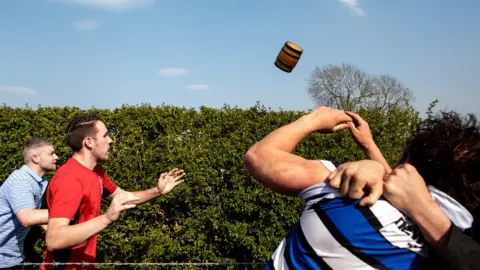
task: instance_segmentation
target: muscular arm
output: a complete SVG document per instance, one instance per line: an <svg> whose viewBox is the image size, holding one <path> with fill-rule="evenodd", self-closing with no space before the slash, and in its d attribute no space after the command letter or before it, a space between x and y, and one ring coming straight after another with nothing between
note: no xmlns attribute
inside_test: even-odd
<svg viewBox="0 0 480 270"><path fill-rule="evenodd" d="M268 188L281 193L294 196L309 186L319 183L324 182L330 172L324 165L317 161L308 160L293 154L292 153L297 144L313 131L309 127L307 118L304 116L299 119L276 130L254 145L248 150L244 157L245 166L250 174Z"/></svg>
<svg viewBox="0 0 480 270"><path fill-rule="evenodd" d="M53 218L48 221L48 229L46 235L46 241L47 249L52 252L58 250L65 249L82 243L91 237L107 228L111 223L105 215L102 215L82 223L74 225L69 225L70 221L68 218Z"/></svg>
<svg viewBox="0 0 480 270"><path fill-rule="evenodd" d="M25 208L21 210L19 210L16 214L16 216L19 221L23 227L29 227L37 225L43 225L47 224L48 220L48 210L43 209Z"/></svg>

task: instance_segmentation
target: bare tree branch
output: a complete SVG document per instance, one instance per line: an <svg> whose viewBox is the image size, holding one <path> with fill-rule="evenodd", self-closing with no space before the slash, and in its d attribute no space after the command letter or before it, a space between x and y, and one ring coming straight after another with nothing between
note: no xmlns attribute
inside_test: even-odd
<svg viewBox="0 0 480 270"><path fill-rule="evenodd" d="M386 75L374 76L368 74L352 65L343 63L341 66L332 65L328 65L322 68L316 67L312 72L308 80L308 92L315 103L319 106L324 105L346 110L354 110L360 107L373 108L389 111L393 107L403 107L408 105L413 99L413 93L394 77Z"/></svg>

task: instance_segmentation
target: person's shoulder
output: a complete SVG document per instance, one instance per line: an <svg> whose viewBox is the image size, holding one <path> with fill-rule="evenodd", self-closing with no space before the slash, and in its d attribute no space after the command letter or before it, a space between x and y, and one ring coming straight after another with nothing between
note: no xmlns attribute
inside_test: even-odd
<svg viewBox="0 0 480 270"><path fill-rule="evenodd" d="M69 160L66 162L58 168L49 182L49 186L53 185L59 182L63 183L73 181L77 181L79 173L74 163Z"/></svg>
<svg viewBox="0 0 480 270"><path fill-rule="evenodd" d="M12 183L12 184L16 183L25 182L28 180L29 176L30 175L26 172L21 170L21 168L17 168L19 169L15 169L13 172L12 171L4 182L4 184L8 184Z"/></svg>
<svg viewBox="0 0 480 270"><path fill-rule="evenodd" d="M102 167L103 166L97 165L96 165L93 170L98 174L102 174L106 172L105 171Z"/></svg>
<svg viewBox="0 0 480 270"><path fill-rule="evenodd" d="M100 165L96 165L93 170L96 174L103 178L108 178L108 174L107 173Z"/></svg>

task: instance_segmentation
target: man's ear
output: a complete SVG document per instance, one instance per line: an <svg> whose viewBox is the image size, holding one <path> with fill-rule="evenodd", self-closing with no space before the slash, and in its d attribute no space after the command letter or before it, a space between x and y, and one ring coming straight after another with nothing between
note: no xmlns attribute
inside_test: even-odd
<svg viewBox="0 0 480 270"><path fill-rule="evenodd" d="M38 155L35 154L30 157L30 158L33 163L38 164L39 164L39 159Z"/></svg>
<svg viewBox="0 0 480 270"><path fill-rule="evenodd" d="M88 148L90 149L93 148L93 139L90 137L86 137L84 140L84 145Z"/></svg>

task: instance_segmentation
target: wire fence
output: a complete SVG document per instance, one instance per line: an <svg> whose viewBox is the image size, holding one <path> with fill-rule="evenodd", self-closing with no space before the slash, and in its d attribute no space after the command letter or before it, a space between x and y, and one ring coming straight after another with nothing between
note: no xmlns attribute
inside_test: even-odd
<svg viewBox="0 0 480 270"><path fill-rule="evenodd" d="M20 264L18 269L38 269L41 265L50 266L47 268L62 266L67 266L88 267L96 269L236 269L263 269L266 263L262 262L244 262L236 263L238 262L226 263L152 263L145 262L143 263L127 263L129 262L121 263L116 262L108 263L96 263L82 262L60 263L55 262L51 263L31 263L25 262Z"/></svg>

